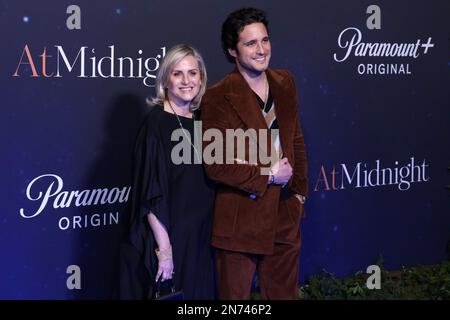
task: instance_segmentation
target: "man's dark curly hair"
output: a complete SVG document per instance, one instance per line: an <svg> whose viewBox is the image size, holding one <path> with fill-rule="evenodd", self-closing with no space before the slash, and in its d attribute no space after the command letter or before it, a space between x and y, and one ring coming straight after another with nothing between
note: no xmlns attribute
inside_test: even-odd
<svg viewBox="0 0 450 320"><path fill-rule="evenodd" d="M229 14L222 26L221 41L222 39L222 48L224 53L226 57L229 62L235 63L235 58L229 54L228 49L235 49L239 39L239 34L244 28L246 26L253 23L263 23L269 33L268 26L268 21L266 17L266 13L262 10L254 8L243 8L233 12Z"/></svg>

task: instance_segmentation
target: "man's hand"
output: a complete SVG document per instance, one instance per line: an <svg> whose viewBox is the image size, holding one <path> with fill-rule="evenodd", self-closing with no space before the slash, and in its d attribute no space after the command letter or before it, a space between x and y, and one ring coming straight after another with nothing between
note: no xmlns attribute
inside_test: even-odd
<svg viewBox="0 0 450 320"><path fill-rule="evenodd" d="M306 197L302 195L298 194L295 194L295 197L299 200L302 205L305 203L306 199Z"/></svg>
<svg viewBox="0 0 450 320"><path fill-rule="evenodd" d="M274 183L276 184L283 185L287 184L293 173L292 167L291 166L287 158L283 158L280 160L272 166L270 170L274 176Z"/></svg>

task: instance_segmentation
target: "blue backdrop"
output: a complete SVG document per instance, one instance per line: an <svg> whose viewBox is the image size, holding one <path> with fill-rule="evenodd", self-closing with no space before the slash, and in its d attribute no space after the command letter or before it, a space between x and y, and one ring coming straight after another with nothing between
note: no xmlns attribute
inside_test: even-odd
<svg viewBox="0 0 450 320"><path fill-rule="evenodd" d="M306 205L307 217L302 223L301 280L326 270L340 277L365 269L383 255L387 269L435 263L446 259L450 232L449 190L450 138L449 54L450 4L447 0L385 1L349 1L264 1L151 0L147 1L20 1L2 0L0 6L1 157L0 245L3 258L0 267L0 299L101 299L114 297L117 279L119 240L127 216L126 205L130 185L131 153L136 133L146 111L145 98L153 94L154 77L165 51L178 42L190 43L200 50L206 61L211 86L234 67L225 60L220 47L220 26L228 13L243 6L256 6L268 11L272 46L272 67L289 69L295 75L301 104L301 119L308 150L310 195Z"/></svg>

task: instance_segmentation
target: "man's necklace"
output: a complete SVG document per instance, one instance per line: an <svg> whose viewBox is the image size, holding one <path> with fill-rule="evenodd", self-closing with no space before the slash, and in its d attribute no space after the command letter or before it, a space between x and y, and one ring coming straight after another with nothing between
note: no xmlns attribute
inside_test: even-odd
<svg viewBox="0 0 450 320"><path fill-rule="evenodd" d="M266 91L264 104L263 108L263 112L266 113L266 111L265 111L269 98L269 87L268 80L266 80Z"/></svg>
<svg viewBox="0 0 450 320"><path fill-rule="evenodd" d="M200 154L198 150L192 142L191 138L187 135L183 126L178 115L172 105L169 99L167 99L169 105L174 114L175 114L178 121L179 125L182 130L183 134L188 140L190 144L193 148L197 156L197 158L199 161L200 164L201 160ZM195 135L195 126L194 127L194 137ZM194 123L195 124L195 120Z"/></svg>

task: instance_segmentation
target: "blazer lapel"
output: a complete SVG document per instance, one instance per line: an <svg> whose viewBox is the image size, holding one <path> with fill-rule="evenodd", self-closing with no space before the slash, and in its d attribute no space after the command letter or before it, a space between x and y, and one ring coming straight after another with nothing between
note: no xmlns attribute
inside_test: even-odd
<svg viewBox="0 0 450 320"><path fill-rule="evenodd" d="M248 128L259 129L268 129L260 108L252 90L239 72L236 70L229 75L231 78L231 87L229 93L225 94L225 98L229 101L231 105L238 115Z"/></svg>
<svg viewBox="0 0 450 320"><path fill-rule="evenodd" d="M279 129L281 146L284 154L287 156L290 145L288 141L289 134L293 132L295 123L294 121L295 114L290 111L295 110L296 106L290 106L290 104L295 104L295 97L293 97L291 91L286 91L290 86L288 82L288 78L280 76L281 75L275 73L268 69L266 73L269 82L270 88L275 104L275 112L277 119Z"/></svg>

